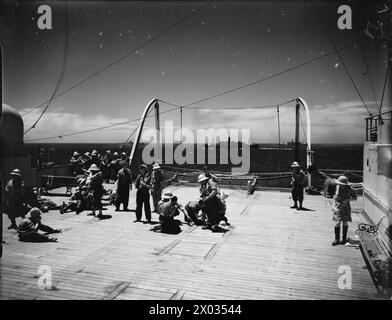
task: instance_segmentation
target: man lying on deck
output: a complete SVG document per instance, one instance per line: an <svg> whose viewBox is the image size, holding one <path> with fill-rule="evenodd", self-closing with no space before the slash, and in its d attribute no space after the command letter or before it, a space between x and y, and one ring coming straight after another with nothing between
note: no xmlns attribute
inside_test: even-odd
<svg viewBox="0 0 392 320"><path fill-rule="evenodd" d="M48 226L41 223L41 212L39 208L33 207L28 213L18 226L17 230L20 241L29 242L57 242L57 238L51 237L47 235L37 232L40 230L48 234L58 233L62 230L52 228Z"/></svg>

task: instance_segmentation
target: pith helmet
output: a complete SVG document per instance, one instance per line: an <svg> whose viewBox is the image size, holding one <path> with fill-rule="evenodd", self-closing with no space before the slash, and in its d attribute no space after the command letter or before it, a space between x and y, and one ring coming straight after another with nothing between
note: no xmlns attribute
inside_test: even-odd
<svg viewBox="0 0 392 320"><path fill-rule="evenodd" d="M200 174L198 177L198 183L200 183L204 181L209 180L209 178L203 174Z"/></svg>
<svg viewBox="0 0 392 320"><path fill-rule="evenodd" d="M15 169L9 174L12 175L17 176L21 176L21 173L19 169Z"/></svg>
<svg viewBox="0 0 392 320"><path fill-rule="evenodd" d="M294 161L291 166L291 167L295 168L293 167L299 167L301 166L297 163L299 162Z"/></svg>

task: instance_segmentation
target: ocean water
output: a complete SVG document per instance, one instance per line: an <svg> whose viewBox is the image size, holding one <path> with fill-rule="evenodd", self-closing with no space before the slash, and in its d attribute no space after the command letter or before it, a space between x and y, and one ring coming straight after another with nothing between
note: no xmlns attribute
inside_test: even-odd
<svg viewBox="0 0 392 320"><path fill-rule="evenodd" d="M354 170L362 171L363 167L363 146L358 144L355 145L319 144L312 145L313 153L313 162L316 167L321 169ZM77 150L80 154L95 149L102 154L109 149L113 152L120 152L124 151L129 155L132 145L108 144L77 144L67 143L59 144L26 144L25 147L32 157L32 165L34 168L37 158L38 150L43 148L43 162L54 162L57 164L67 164L72 156L72 153ZM259 145L253 145L250 149L250 172L271 172L290 171L290 166L294 158L294 150L287 150L289 146L281 146L280 151L276 145L268 144L261 144ZM211 170L220 171L231 171L232 164L223 164L219 163L219 150L216 150L217 156L217 163L207 163ZM142 163L142 152L144 145L140 145L136 152L133 166ZM306 158L306 154L303 146L300 151L299 160L300 164L305 168ZM189 168L200 169L205 163L199 164L195 163L179 165L184 168ZM193 146L194 161L196 163L197 147ZM166 163L163 160L163 164L176 166L180 166L175 163ZM177 147L173 146L174 150Z"/></svg>

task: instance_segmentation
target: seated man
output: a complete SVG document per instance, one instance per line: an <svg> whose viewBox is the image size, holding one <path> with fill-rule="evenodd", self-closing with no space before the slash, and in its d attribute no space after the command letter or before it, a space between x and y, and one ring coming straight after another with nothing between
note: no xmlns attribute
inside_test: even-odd
<svg viewBox="0 0 392 320"><path fill-rule="evenodd" d="M181 209L179 207L181 206L177 202L177 197L173 196L172 192L166 192L163 196L161 200L158 205L158 211L160 223L161 223L160 228L154 227L154 231L160 230L162 232L172 234L176 234L181 232L180 221L173 218L179 214Z"/></svg>
<svg viewBox="0 0 392 320"><path fill-rule="evenodd" d="M221 220L222 213L225 209L221 200L219 196L218 188L218 184L211 179L209 175L199 175L198 180L200 187L200 197L202 202L204 202L203 213L206 215L207 219L206 225L202 228L212 230L217 226Z"/></svg>
<svg viewBox="0 0 392 320"><path fill-rule="evenodd" d="M37 231L41 230L47 234L58 233L62 230L54 229L41 223L41 210L35 207L32 208L21 222L17 228L18 235L20 241L29 242L57 242L57 238L50 237Z"/></svg>
<svg viewBox="0 0 392 320"><path fill-rule="evenodd" d="M75 193L71 196L70 200L72 200L66 204L63 202L62 206L60 208L60 213L63 214L67 212L68 210L71 211L76 211L76 214L78 214L84 210L86 209L87 199L88 194L87 193L87 189L84 185L84 187L76 187L75 189Z"/></svg>
<svg viewBox="0 0 392 320"><path fill-rule="evenodd" d="M185 209L187 213L185 217L185 221L189 224L203 225L206 223L205 222L203 214L199 214L200 210L201 210L205 207L205 203L203 201L199 200L200 201L190 201L186 204Z"/></svg>

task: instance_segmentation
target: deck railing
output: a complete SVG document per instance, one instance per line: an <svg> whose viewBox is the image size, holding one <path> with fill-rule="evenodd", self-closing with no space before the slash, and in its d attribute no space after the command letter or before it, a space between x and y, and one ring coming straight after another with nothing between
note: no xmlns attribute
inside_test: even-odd
<svg viewBox="0 0 392 320"><path fill-rule="evenodd" d="M366 124L366 141L373 142L377 142L378 136L378 127L384 123L384 121L391 121L392 117L392 110L390 110L374 115L371 114L369 117L365 118Z"/></svg>

